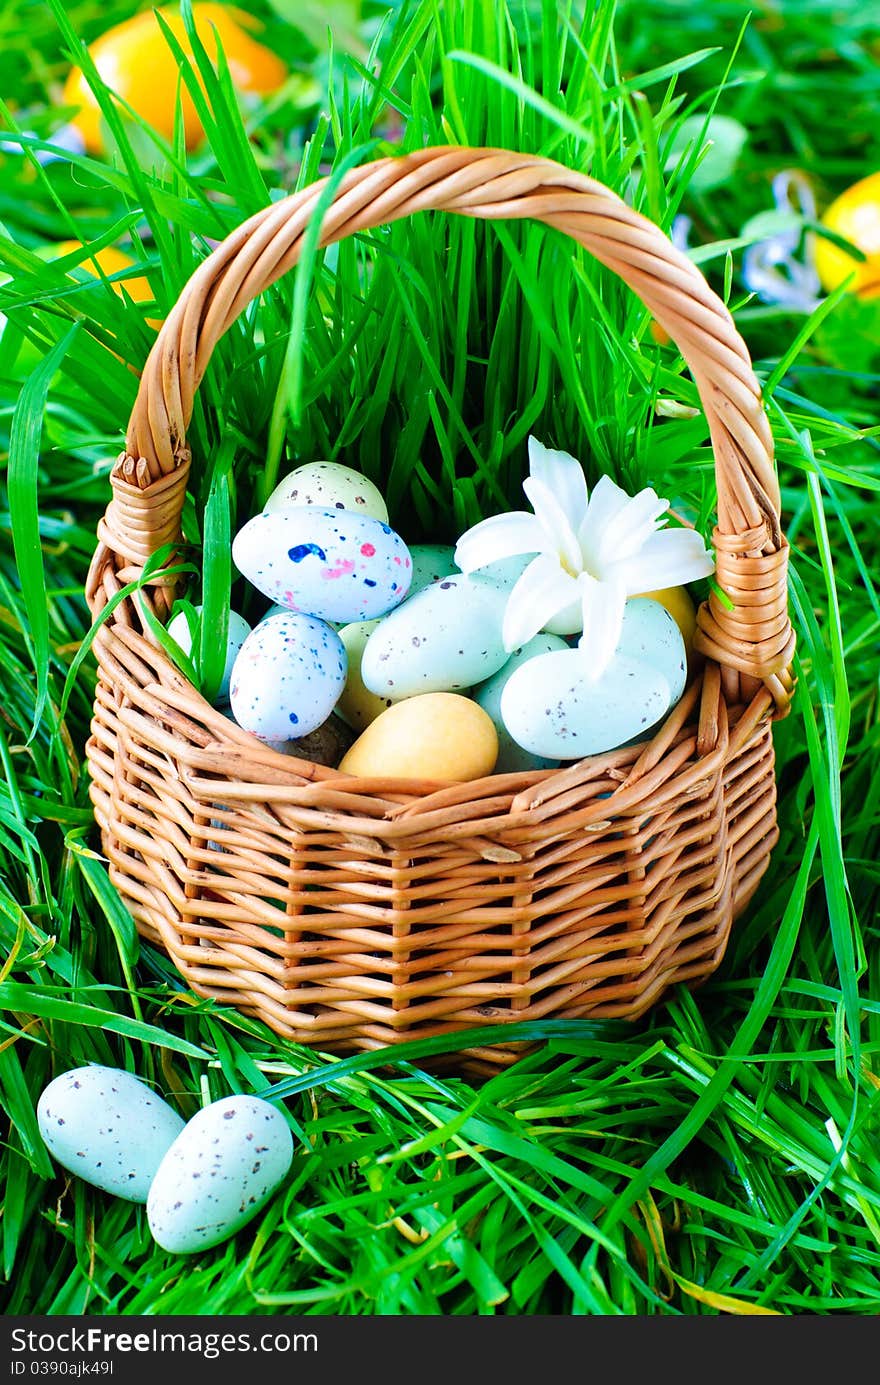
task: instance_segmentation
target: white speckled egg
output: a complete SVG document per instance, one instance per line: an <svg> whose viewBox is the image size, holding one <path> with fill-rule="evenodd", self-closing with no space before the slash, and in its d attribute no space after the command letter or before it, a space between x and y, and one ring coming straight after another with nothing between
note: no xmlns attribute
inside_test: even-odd
<svg viewBox="0 0 880 1385"><path fill-rule="evenodd" d="M232 669L236 658L251 628L248 622L234 610L229 612L227 639L227 654L223 673L217 693L217 702L225 702L228 698ZM171 620L167 627L167 632L187 657L192 654L192 639L189 624L184 611L179 611ZM200 605L193 608L200 617L203 607Z"/></svg>
<svg viewBox="0 0 880 1385"><path fill-rule="evenodd" d="M425 692L465 690L493 675L507 659L501 632L507 592L494 583L456 573L426 587L386 616L369 636L362 655L361 674L365 687L375 694L396 700Z"/></svg>
<svg viewBox="0 0 880 1385"><path fill-rule="evenodd" d="M326 461L317 461L299 466L280 481L268 499L264 508L271 513L284 509L305 506L351 511L388 523L388 513L385 501L375 484L359 472L342 464Z"/></svg>
<svg viewBox="0 0 880 1385"><path fill-rule="evenodd" d="M439 580L458 571L454 559L454 549L451 545L435 544L413 544L409 546L413 566L411 583L408 594L410 596Z"/></svg>
<svg viewBox="0 0 880 1385"><path fill-rule="evenodd" d="M231 710L237 723L263 741L283 741L303 737L323 724L329 716L345 683L347 664L345 649L337 633L318 618L287 611L260 622L246 639L234 665L230 689Z"/></svg>
<svg viewBox="0 0 880 1385"><path fill-rule="evenodd" d="M259 1098L237 1095L217 1100L197 1113L185 1126L166 1153L155 1176L147 1200L147 1220L154 1239L166 1251L187 1254L214 1246L237 1232L261 1210L288 1173L293 1155L293 1138L285 1119L273 1105Z"/></svg>
<svg viewBox="0 0 880 1385"><path fill-rule="evenodd" d="M265 596L290 610L342 623L379 617L400 603L409 591L412 573L411 555L405 543L386 523L352 512L306 506L258 514L240 530L233 541L232 556L237 567Z"/></svg>
<svg viewBox="0 0 880 1385"><path fill-rule="evenodd" d="M622 628L616 652L647 663L664 675L670 687L670 704L677 702L684 691L687 677L687 650L680 627L670 612L658 602L647 598L637 597L625 602Z"/></svg>
<svg viewBox="0 0 880 1385"><path fill-rule="evenodd" d="M132 1202L145 1202L160 1162L184 1126L183 1118L148 1086L127 1071L94 1064L66 1071L47 1085L37 1103L38 1128L51 1155L64 1168L101 1189Z"/></svg>
<svg viewBox="0 0 880 1385"><path fill-rule="evenodd" d="M650 664L617 653L598 680L591 682L584 676L589 655L577 647L538 655L520 666L508 680L501 697L501 717L515 742L532 753L560 760L578 759L618 747L659 721L672 705L670 685L665 676Z"/></svg>
<svg viewBox="0 0 880 1385"><path fill-rule="evenodd" d="M556 764L556 760L533 754L518 744L513 738L504 723L501 713L501 696L508 681L517 668L539 655L558 650L566 650L568 646L562 638L551 634L538 634L512 653L505 663L491 678L474 689L472 697L488 714L495 725L498 736L499 750L494 773L500 773L551 767Z"/></svg>

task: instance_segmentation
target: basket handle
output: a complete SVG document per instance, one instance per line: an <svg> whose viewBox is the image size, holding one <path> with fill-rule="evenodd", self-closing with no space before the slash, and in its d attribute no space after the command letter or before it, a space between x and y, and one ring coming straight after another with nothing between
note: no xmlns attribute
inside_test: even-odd
<svg viewBox="0 0 880 1385"><path fill-rule="evenodd" d="M677 345L692 372L708 422L714 452L718 497L718 523L713 535L718 583L734 604L731 610L713 593L698 613L697 650L721 666L727 700L749 699L764 683L780 715L788 708L793 686L790 670L794 644L787 603L787 545L781 530L779 488L774 468L772 437L747 349L728 311L698 270L656 226L595 180L545 158L493 149L430 147L409 155L384 158L351 170L341 181L323 220L320 242L324 246L355 233L429 209L488 219L535 219L570 235L630 286ZM195 394L217 342L248 304L297 263L305 232L326 183L324 179L255 214L230 234L193 274L165 322L145 364L122 453L111 474L113 497L98 530L100 542L85 590L94 613L108 598L108 578L113 588L137 575L155 550L177 540L189 465L185 436Z"/></svg>

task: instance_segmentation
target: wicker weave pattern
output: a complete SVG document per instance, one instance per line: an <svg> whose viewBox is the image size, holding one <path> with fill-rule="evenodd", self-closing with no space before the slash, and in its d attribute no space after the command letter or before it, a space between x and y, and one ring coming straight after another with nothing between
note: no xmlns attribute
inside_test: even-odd
<svg viewBox="0 0 880 1385"><path fill-rule="evenodd" d="M464 786L358 778L266 750L205 703L152 643L133 599L118 602L96 639L100 676L89 754L93 802L113 880L145 935L165 948L193 989L260 1016L281 1035L330 1048L372 1047L411 1037L498 1021L552 1015L638 1015L673 982L708 976L723 956L732 920L755 890L776 839L774 766L770 719L788 708L793 637L787 613L786 558L769 430L747 352L726 310L691 263L655 228L598 183L546 160L499 151L443 148L369 164L346 175L324 214L322 244L430 207L481 217L534 217L573 236L630 284L682 349L699 387L715 449L719 502L715 543L719 580L735 604L732 612L714 599L699 612L698 646L706 665L653 741L553 771L493 776ZM87 593L96 616L159 547L176 541L189 464L185 435L197 388L215 343L251 299L294 264L323 188L320 183L258 214L232 234L196 272L167 320L146 365L89 577ZM159 577L140 595L163 617L173 596L173 579ZM475 1057L504 1061L510 1052L495 1050Z"/></svg>

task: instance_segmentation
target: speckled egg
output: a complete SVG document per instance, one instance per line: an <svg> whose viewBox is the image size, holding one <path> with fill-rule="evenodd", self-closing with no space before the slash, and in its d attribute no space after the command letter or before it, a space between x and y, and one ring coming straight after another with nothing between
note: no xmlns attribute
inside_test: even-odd
<svg viewBox="0 0 880 1385"><path fill-rule="evenodd" d="M495 673L509 657L502 642L502 621L508 593L495 583L456 573L424 588L389 614L368 637L360 666L365 687L376 695L398 699L421 693L468 689Z"/></svg>
<svg viewBox="0 0 880 1385"><path fill-rule="evenodd" d="M474 689L472 695L476 703L484 709L493 721L498 737L499 749L495 767L496 773L553 767L558 761L531 753L514 740L504 723L501 713L501 697L509 679L518 668L539 655L568 648L564 640L552 634L539 634L514 651L494 676Z"/></svg>
<svg viewBox="0 0 880 1385"><path fill-rule="evenodd" d="M498 742L495 728L489 715L471 699L455 693L437 692L410 697L389 707L372 722L348 750L339 765L340 773L362 776L397 777L437 781L460 782L469 781L492 773L497 756Z"/></svg>
<svg viewBox="0 0 880 1385"><path fill-rule="evenodd" d="M696 606L687 588L683 586L678 586L640 593L638 599L647 599L659 602L670 614L676 622L683 637L689 664L692 662L694 641L697 629Z"/></svg>
<svg viewBox="0 0 880 1385"><path fill-rule="evenodd" d="M678 701L685 688L687 673L687 654L684 638L677 622L668 609L654 599L638 597L625 602L622 626L616 653L644 662L661 673L669 684L670 705Z"/></svg>
<svg viewBox="0 0 880 1385"><path fill-rule="evenodd" d="M387 523L388 513L385 501L375 484L359 472L342 464L326 461L317 461L299 466L280 481L268 499L264 508L270 513L299 506L312 506L325 509L346 510Z"/></svg>
<svg viewBox="0 0 880 1385"><path fill-rule="evenodd" d="M347 661L345 649L337 633L318 618L287 611L260 622L246 639L233 667L230 691L231 709L236 722L256 737L266 741L284 741L301 737L315 730L327 720L345 684Z"/></svg>
<svg viewBox="0 0 880 1385"><path fill-rule="evenodd" d="M617 653L598 680L590 682L586 677L588 655L577 647L538 655L519 667L508 680L501 697L501 714L506 728L517 743L534 754L560 760L578 759L618 747L660 721L672 703L670 684L661 672L645 662Z"/></svg>
<svg viewBox="0 0 880 1385"><path fill-rule="evenodd" d="M293 1156L293 1139L286 1120L273 1105L258 1098L238 1095L217 1100L200 1111L188 1122L164 1156L153 1181L147 1201L147 1219L152 1236L164 1250L181 1254L193 1253L217 1245L245 1226L263 1207L288 1174Z"/></svg>
<svg viewBox="0 0 880 1385"><path fill-rule="evenodd" d="M638 596L626 602L615 655L598 680L591 682L584 678L584 660L589 658L589 646L541 655L516 669L502 691L500 709L503 722L516 743L533 753L563 760L576 759L619 747L644 735L661 720L680 698L686 683L687 658L683 636L671 613L656 601Z"/></svg>
<svg viewBox="0 0 880 1385"><path fill-rule="evenodd" d="M458 571L454 559L454 549L451 545L435 544L413 544L409 546L413 567L413 573L408 595L411 596L433 583Z"/></svg>
<svg viewBox="0 0 880 1385"><path fill-rule="evenodd" d="M231 552L238 570L266 596L290 610L344 623L378 617L399 604L409 591L412 573L411 555L404 541L386 524L363 514L305 506L256 515L236 534Z"/></svg>
<svg viewBox="0 0 880 1385"><path fill-rule="evenodd" d="M70 1070L53 1079L43 1091L37 1103L37 1125L50 1154L65 1169L105 1191L132 1202L145 1202L152 1182L166 1152L185 1126L182 1117L148 1086L127 1071L95 1064Z"/></svg>
<svg viewBox="0 0 880 1385"><path fill-rule="evenodd" d="M381 617L371 621L355 622L342 627L338 633L347 653L348 668L345 686L336 705L336 712L352 728L358 732L363 730L390 705L393 699L375 694L366 687L363 681L361 666L364 648L371 633L381 623Z"/></svg>
<svg viewBox="0 0 880 1385"><path fill-rule="evenodd" d="M507 593L511 591L525 570L534 559L535 554L525 554L497 560L479 569L472 575L486 581L490 581L503 588Z"/></svg>
<svg viewBox="0 0 880 1385"><path fill-rule="evenodd" d="M238 654L251 629L249 623L235 611L230 611L228 620L227 651L224 669L216 697L217 702L225 702L228 698L232 669ZM167 627L167 632L187 657L191 656L193 644L189 625L185 612L179 611L171 620ZM194 608L200 617L203 607L199 605Z"/></svg>

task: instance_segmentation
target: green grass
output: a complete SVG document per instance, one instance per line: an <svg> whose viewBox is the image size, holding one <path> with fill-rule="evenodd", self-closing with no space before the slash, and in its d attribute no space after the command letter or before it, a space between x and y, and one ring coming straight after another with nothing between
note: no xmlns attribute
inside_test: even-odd
<svg viewBox="0 0 880 1385"><path fill-rule="evenodd" d="M565 4L411 3L365 17L369 57L332 55L294 30L277 30L304 79L326 83L320 101L271 113L249 142L224 83L207 79L209 145L187 156L119 123L117 159L38 167L32 159L0 155L0 311L0 448L8 461L0 511L0 1099L10 1124L0 1155L3 1313L550 1314L876 1313L880 1308L878 829L878 381L872 310L843 300L811 324L748 300L739 277L741 225L770 204L769 176L794 164L814 177L820 205L880 160L879 7L795 2L747 7L602 0L585 23ZM108 882L89 808L83 762L94 679L82 585L155 316L165 314L210 243L281 192L345 161L385 153L393 121L407 149L450 140L524 147L591 171L668 229L679 210L691 216L703 271L731 303L763 381L778 451L798 639L798 691L792 715L776 728L781 838L757 898L735 926L723 968L697 992L679 991L638 1024L547 1023L523 1031L538 1047L486 1083L466 1079L438 1043L342 1061L280 1041L255 1022L189 995L164 957L142 942ZM222 542L291 464L322 455L357 465L380 484L408 538L447 539L475 517L518 501L528 432L580 454L593 477L608 470L630 488L649 481L709 527L714 496L706 427L675 349L655 347L641 305L575 247L538 229L422 217L341 245L268 292L220 344L202 388L191 433L195 464L185 532L210 601L232 581ZM298 1136L293 1176L259 1219L231 1242L186 1261L156 1249L139 1209L57 1176L35 1131L35 1099L51 1075L88 1060L126 1066L168 1093L184 1114L229 1091L262 1091L283 1102ZM12 56L8 121L46 135L68 50L109 12L78 0L43 23L33 49ZM109 286L36 253L68 237L126 245L153 288L155 307L119 300ZM701 193L693 182L701 149L668 163L682 121L715 110L740 122L748 136L734 173L721 188Z"/></svg>

